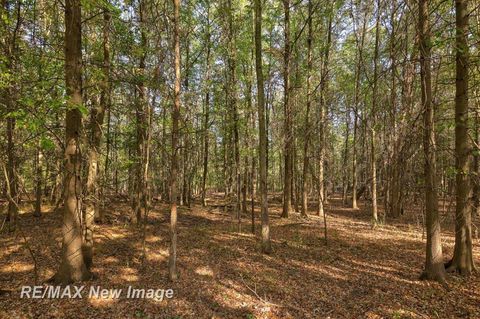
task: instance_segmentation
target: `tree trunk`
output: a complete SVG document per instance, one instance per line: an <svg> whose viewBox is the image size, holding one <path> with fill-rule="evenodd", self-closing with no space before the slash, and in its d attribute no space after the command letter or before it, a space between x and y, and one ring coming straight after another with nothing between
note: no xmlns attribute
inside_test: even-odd
<svg viewBox="0 0 480 319"><path fill-rule="evenodd" d="M6 186L8 199L7 218L9 231L15 231L17 227L18 213L18 206L20 198L18 194L18 184L16 172L15 136L15 132L16 120L14 114L9 114L6 119L7 125L6 129L7 137L7 168L6 166L7 175ZM21 12L21 1L17 1L15 9L16 13L16 17L10 16L9 1L3 1L1 11L3 17L1 23L2 30L5 34L1 36L6 38L2 39L4 45L4 50L5 66L8 73L12 73L16 72L17 44L18 31L22 20L20 16ZM15 103L15 83L10 83L3 92L2 100L3 98L7 113L14 112L16 108ZM15 31L11 32L6 22L16 19Z"/></svg>
<svg viewBox="0 0 480 319"><path fill-rule="evenodd" d="M169 276L170 280L175 281L178 277L176 266L177 246L177 180L178 163L177 162L179 126L180 112L180 91L181 87L180 60L180 37L179 32L180 4L180 0L173 0L174 6L174 35L174 53L175 57L174 64L175 75L174 94L174 100L172 112L172 156L170 182L170 236L169 259Z"/></svg>
<svg viewBox="0 0 480 319"><path fill-rule="evenodd" d="M262 23L262 11L261 0L255 0L255 60L257 84L258 122L259 120L259 154L260 184L261 206L262 232L262 239L261 248L263 253L269 254L272 250L270 238L269 219L268 213L267 182L267 160L266 155L267 145L267 141L265 117L265 107L264 88L262 64L262 49L261 45Z"/></svg>
<svg viewBox="0 0 480 319"><path fill-rule="evenodd" d="M135 152L135 180L133 204L133 209L131 217L132 221L137 224L140 224L146 213L146 204L147 200L146 195L146 189L147 187L145 178L146 174L145 170L146 164L147 144L148 108L146 96L146 89L144 83L145 67L146 60L147 42L144 17L145 12L144 11L146 2L143 0L139 2L139 19L141 43L140 43L142 51L139 64L140 80L138 84L138 99L136 102L136 132L137 136Z"/></svg>
<svg viewBox="0 0 480 319"><path fill-rule="evenodd" d="M43 155L40 149L40 143L38 143L37 146L36 150L35 163L35 198L36 196L35 203L34 216L36 217L40 217L42 213L41 209L42 199L42 179L43 181L42 175Z"/></svg>
<svg viewBox="0 0 480 319"><path fill-rule="evenodd" d="M81 11L80 0L66 0L65 5L65 76L67 101L66 124L65 157L65 171L64 194L65 204L62 229L63 235L62 254L60 266L53 279L56 284L67 284L88 279L92 276L85 264L82 247L81 202L81 196L83 187L82 174L82 155L80 145L82 138L82 114L79 108L82 104L82 73L81 50Z"/></svg>
<svg viewBox="0 0 480 319"><path fill-rule="evenodd" d="M326 146L325 142L326 124L326 97L328 86L328 73L330 49L332 33L332 13L330 13L327 30L328 30L326 47L324 53L321 71L321 84L319 113L319 164L318 187L318 205L317 216L324 216L324 206L326 202L325 193L326 194L324 173L325 169L325 150Z"/></svg>
<svg viewBox="0 0 480 319"><path fill-rule="evenodd" d="M432 102L431 79L431 51L428 0L419 0L419 37L421 85L421 99L424 110L424 142L425 164L425 200L426 222L427 236L425 269L422 277L426 279L435 280L441 282L445 282L445 272L442 249L441 240L440 220L438 210L438 203L436 173L436 154L434 118L434 110Z"/></svg>
<svg viewBox="0 0 480 319"><path fill-rule="evenodd" d="M203 156L203 163L202 186L202 206L206 206L206 183L208 171L209 140L209 124L210 102L210 60L211 42L210 27L210 7L208 3L207 12L207 36L206 41L207 41L206 66L205 83L206 81L205 90L205 103L204 126L204 133L203 137L204 141Z"/></svg>
<svg viewBox="0 0 480 319"><path fill-rule="evenodd" d="M353 109L354 113L353 134L353 141L352 172L352 209L358 209L357 198L357 155L358 125L358 114L360 94L360 74L362 70L361 66L362 62L363 50L365 37L367 22L367 12L365 9L365 14L363 20L363 24L361 34L360 43L357 43L356 62L355 78L354 99L354 105ZM357 14L352 11L352 15Z"/></svg>
<svg viewBox="0 0 480 319"><path fill-rule="evenodd" d="M309 148L310 133L311 129L310 124L310 118L309 120L311 105L311 98L312 94L311 89L311 75L313 67L312 53L313 31L312 23L313 17L313 11L312 0L308 0L308 26L307 49L307 71L306 80L307 100L306 104L305 127L305 133L303 161L302 183L301 187L302 197L301 215L306 218L308 209L307 173L308 175L309 158L308 154Z"/></svg>
<svg viewBox="0 0 480 319"><path fill-rule="evenodd" d="M469 173L470 169L470 160L471 150L468 133L468 75L469 51L467 38L468 26L468 0L455 0L456 24L456 84L455 107L455 136L456 192L455 227L455 241L454 254L452 259L448 264L448 271L455 271L463 275L470 275L475 268L472 251L472 225L471 210L469 207L469 200L471 192Z"/></svg>
<svg viewBox="0 0 480 319"><path fill-rule="evenodd" d="M292 210L292 195L293 161L293 145L292 122L292 116L290 96L290 64L291 60L290 33L290 0L283 0L284 12L284 20L285 24L284 29L284 68L283 72L284 84L284 135L285 142L284 147L284 177L283 200L283 208L281 216L282 217L287 219Z"/></svg>
<svg viewBox="0 0 480 319"><path fill-rule="evenodd" d="M374 76L372 106L371 115L372 115L370 131L371 135L371 157L370 161L371 167L371 176L372 214L372 222L374 226L378 223L377 200L376 161L375 151L376 147L375 142L376 134L375 130L376 120L376 113L378 94L378 64L379 48L380 26L380 0L377 0L377 5L376 30L374 56Z"/></svg>

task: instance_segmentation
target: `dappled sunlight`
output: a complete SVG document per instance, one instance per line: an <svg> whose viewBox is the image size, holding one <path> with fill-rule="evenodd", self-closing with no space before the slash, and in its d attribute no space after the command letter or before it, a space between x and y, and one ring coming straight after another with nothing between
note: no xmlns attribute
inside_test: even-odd
<svg viewBox="0 0 480 319"><path fill-rule="evenodd" d="M35 266L31 263L19 262L14 262L7 265L0 266L0 272L5 273L18 273L29 272L33 270Z"/></svg>
<svg viewBox="0 0 480 319"><path fill-rule="evenodd" d="M97 225L95 239L94 273L97 277L88 284L109 288L139 287L174 289L174 298L167 300L129 300L109 298L90 298L82 303L76 300L69 304L59 300L64 307L76 307L84 304L92 311L115 311L126 312L133 307L139 316L158 313L191 317L200 312L210 318L247 318L250 313L259 318L315 318L314 313L326 318L334 313L341 317L383 318L397 315L424 318L436 310L441 311L440 303L451 304L452 299L430 284L417 279L424 260L423 241L410 235L410 231L393 227L372 229L366 216L356 211L357 216L327 215L329 243L326 247L323 236L323 218L312 216L305 220L294 216L290 219L272 219L271 230L274 253L269 255L260 254L258 236L246 231L249 224L248 216L242 219L242 228L245 232L238 233L236 221L229 217L216 219L215 213L194 205L190 212L179 216L180 231L179 236L180 247L178 260L180 279L175 283L169 283L166 269L168 262L168 224L163 222L168 216L168 210L154 209L149 214L150 221L145 227L145 259L142 258L143 230L112 224ZM15 275L12 287L32 279L33 264L25 246L7 238L0 238L7 246L0 254L9 256L6 264L1 265L0 272L1 276ZM45 247L38 262L40 281L53 275L57 265L54 244L51 237L42 234L39 227L28 238L35 250ZM462 295L468 304L463 311L467 311L480 302L480 294L453 280L454 295ZM61 225L57 213L45 218L45 224L58 233ZM434 303L421 310L421 300L438 297L439 303ZM472 286L478 285L479 277L473 277ZM22 301L14 301L19 308ZM46 244L40 245L39 240Z"/></svg>
<svg viewBox="0 0 480 319"><path fill-rule="evenodd" d="M212 277L212 278L214 277L214 273L212 269L211 268L207 266L202 266L204 267L199 267L195 269L195 273L202 276Z"/></svg>

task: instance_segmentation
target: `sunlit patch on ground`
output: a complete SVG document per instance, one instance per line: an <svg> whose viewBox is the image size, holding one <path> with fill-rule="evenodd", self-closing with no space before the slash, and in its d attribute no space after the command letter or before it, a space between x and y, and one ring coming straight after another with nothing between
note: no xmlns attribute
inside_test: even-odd
<svg viewBox="0 0 480 319"><path fill-rule="evenodd" d="M86 285L98 285L104 288L125 288L129 285L139 288L174 289L174 298L166 300L130 300L110 298L87 298L80 300L56 300L20 299L16 291L23 285L35 285L34 265L30 250L34 253L37 264L37 282L41 283L52 276L58 267L61 243L61 211L47 213L37 220L30 214L22 214L19 225L26 238L8 233L0 234L0 288L16 292L0 298L0 318L74 318L83 313L96 318L146 318L150 317L169 318L438 318L456 317L480 318L480 278L477 273L467 280L457 276L448 275L450 288L447 292L437 284L417 280L424 263L425 239L421 225L414 216L405 216L372 229L369 214L363 203L357 211L342 207L339 199L333 199L327 206L328 246L325 245L323 218L311 211L308 220L293 212L289 219L280 219L281 205L273 200L270 206L273 253L267 256L260 253L260 219L256 210L256 234L250 234L250 215L242 217L241 233L232 213L216 208L193 205L191 209L182 206L179 212L178 265L180 278L175 284L168 280L168 248L169 242L168 205L158 203L150 212L144 238L142 228L129 225L123 216L129 213L129 206L124 203L112 203L108 204L107 223L96 225L95 234L94 278ZM453 224L447 223L443 228L444 251L446 258L453 253ZM474 252L478 265L480 252L475 238ZM208 202L214 204L216 199L214 195Z"/></svg>

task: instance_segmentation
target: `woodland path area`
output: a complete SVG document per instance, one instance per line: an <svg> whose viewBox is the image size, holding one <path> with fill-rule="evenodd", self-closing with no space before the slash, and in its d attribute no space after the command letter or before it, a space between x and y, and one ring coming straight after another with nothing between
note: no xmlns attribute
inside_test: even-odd
<svg viewBox="0 0 480 319"><path fill-rule="evenodd" d="M323 219L312 215L306 220L294 213L288 220L280 218L281 204L276 201L270 205L273 254L260 254L260 241L251 234L248 216L242 216L242 232L237 232L237 226L232 214L211 206L204 208L197 204L179 208L179 241L181 245L178 254L180 279L173 284L168 281L168 206L159 203L150 211L146 228L146 259L142 262L142 230L123 221L124 211L130 209L126 202L109 203L106 224L96 226L94 280L86 282L86 290L93 284L107 288L124 288L128 286L173 289L174 297L160 302L148 299L19 299L19 286L34 284L34 265L25 240L36 258L39 283L52 276L57 266L61 243L61 210L53 212L44 207L45 212L39 220L28 213L23 213L17 238L7 232L0 236L0 245L5 248L0 253L0 318L480 318L480 277L477 272L467 279L454 275L448 275L448 290L434 282L417 280L424 263L424 242L421 225L409 214L372 230L368 208L364 202L360 202L360 210L353 210L342 207L340 198L333 198L326 207L328 228L328 247L324 243ZM443 244L445 255L451 256L454 244L453 226L444 218ZM478 264L480 260L480 250L475 242L474 256ZM257 238L260 230L257 224Z"/></svg>

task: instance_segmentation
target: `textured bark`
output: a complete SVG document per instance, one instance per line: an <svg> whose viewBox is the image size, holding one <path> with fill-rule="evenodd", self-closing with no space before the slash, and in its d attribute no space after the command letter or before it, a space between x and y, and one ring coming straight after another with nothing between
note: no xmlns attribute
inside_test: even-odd
<svg viewBox="0 0 480 319"><path fill-rule="evenodd" d="M444 282L445 278L445 273L441 241L440 219L439 218L436 173L436 154L434 117L434 110L432 102L431 77L431 51L428 0L419 0L419 37L421 85L421 99L423 107L424 125L425 180L425 199L426 225L427 233L425 270L422 276L426 279L434 280Z"/></svg>
<svg viewBox="0 0 480 319"><path fill-rule="evenodd" d="M179 32L180 4L180 0L173 0L174 8L173 31L174 53L175 58L174 61L175 79L174 90L174 101L172 111L172 157L171 164L170 187L170 235L169 258L169 276L170 280L175 281L178 277L176 264L177 250L177 181L176 183L178 167L177 159L179 132L180 106L180 91L181 87L180 60L180 37Z"/></svg>
<svg viewBox="0 0 480 319"><path fill-rule="evenodd" d="M85 265L82 248L81 197L83 187L82 174L82 155L80 145L82 138L82 115L79 109L82 103L82 73L81 50L81 17L80 0L66 0L65 5L65 76L67 100L65 154L64 210L62 231L63 235L61 262L58 270L53 279L56 284L67 284L88 279L92 276Z"/></svg>
<svg viewBox="0 0 480 319"><path fill-rule="evenodd" d="M284 148L284 176L283 199L283 208L281 216L287 219L292 210L292 190L293 168L293 148L292 115L290 96L290 74L291 54L290 31L290 0L283 0L284 12L284 62L283 76L284 82L284 137L285 141Z"/></svg>
<svg viewBox="0 0 480 319"><path fill-rule="evenodd" d="M264 85L262 62L262 49L261 44L262 22L262 11L261 0L255 0L254 4L255 6L255 61L257 84L258 122L259 120L259 159L260 181L261 210L262 230L262 237L261 248L263 253L269 254L272 250L270 236L268 209L267 186L267 159L266 155L267 147L267 141L265 117L265 108Z"/></svg>
<svg viewBox="0 0 480 319"><path fill-rule="evenodd" d="M472 225L471 210L469 207L469 200L471 192L470 179L469 177L471 148L468 133L468 75L469 51L467 39L468 25L468 0L456 0L456 82L455 109L455 135L456 191L455 228L455 240L454 255L448 266L448 271L455 271L463 275L470 275L475 268L472 251Z"/></svg>

